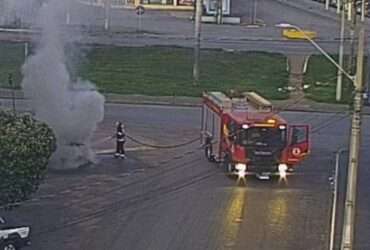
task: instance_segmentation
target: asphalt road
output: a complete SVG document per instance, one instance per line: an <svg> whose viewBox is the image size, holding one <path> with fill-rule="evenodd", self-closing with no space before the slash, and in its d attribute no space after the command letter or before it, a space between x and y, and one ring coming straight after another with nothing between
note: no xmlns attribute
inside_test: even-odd
<svg viewBox="0 0 370 250"><path fill-rule="evenodd" d="M111 155L99 155L95 166L65 173L51 172L34 199L8 214L33 224L33 245L31 249L37 250L50 249L86 249L129 250L168 249L243 249L314 250L327 249L328 244L332 189L328 180L334 169L334 150L348 142L349 117L338 113L327 114L298 112L285 112L281 114L292 123L308 123L312 125L312 154L286 182L276 180L265 182L249 177L244 184L224 175L221 169L205 160L197 142L182 148L165 150L151 149L128 143L128 160L114 160ZM103 139L113 133L115 120L125 121L129 134L148 143L167 145L188 141L199 135L200 110L195 108L156 106L106 105L105 120L100 125L94 137L94 146L99 153L112 148L113 142ZM359 190L358 223L356 232L359 249L365 250L370 243L367 238L369 231L369 192L367 180L370 173L367 168L369 156L363 153ZM364 117L364 143L368 142L370 137L370 117Z"/></svg>
<svg viewBox="0 0 370 250"><path fill-rule="evenodd" d="M227 37L220 37L216 38L202 38L201 49L220 49L232 51L257 51L277 53L288 54L305 54L319 54L319 52L309 43L305 41L294 41L278 38L273 39L261 37L260 38L242 37L237 38ZM182 36L176 36L154 35L146 34L130 35L117 33L108 37L105 33L87 34L82 35L78 35L71 37L72 41L80 43L89 46L104 46L102 45L113 46L140 47L149 46L168 46L193 47L194 43L193 39ZM0 34L0 41L10 41L19 42L32 40L30 35L6 33L2 32ZM326 40L317 42L323 49L329 53L337 54L338 46L338 41L328 41Z"/></svg>
<svg viewBox="0 0 370 250"><path fill-rule="evenodd" d="M294 24L307 29L317 30L321 38L329 38L338 37L339 25L336 15L323 15L315 14L307 9L300 9L291 6L280 1L272 0L267 0L257 1L257 19L262 20L265 25L259 28L246 28L246 24L250 24L251 11L254 0L233 0L231 6L234 16L240 16L246 19L241 26L237 25L226 25L202 24L202 37L229 36L231 37L244 35L257 37L262 35L275 36L280 36L280 30L274 26L281 22ZM193 36L193 23L188 19L192 16L192 12L168 12L148 10L141 17L135 14L135 10L129 9L111 9L111 26L112 30L118 30L135 31L140 29L149 33L175 35ZM77 4L70 9L71 24L84 25L91 28L104 27L105 9ZM319 9L317 13L321 13ZM140 17L141 23L139 21Z"/></svg>
<svg viewBox="0 0 370 250"><path fill-rule="evenodd" d="M234 12L246 22L241 25L226 25L202 24L201 48L219 48L231 50L278 52L288 54L304 54L319 53L308 41L290 41L282 38L281 29L274 26L279 23L289 23L297 25L305 29L318 31L317 43L330 53L338 53L339 21L335 14L328 14L325 10L315 9L315 3L310 7L303 6L298 8L290 5L283 1L271 0L258 1L257 10L257 18L263 20L265 25L258 28L252 28L247 25L250 19L251 11L251 1L235 0L232 5ZM70 21L74 31L65 32L67 39L74 42L95 45L138 46L152 46L159 45L193 47L193 29L194 23L188 18L192 13L153 11L148 11L141 17L137 16L134 10L120 9L111 9L111 32L103 32L104 16L104 8L77 4L70 8ZM4 33L0 33L0 40L20 41L29 39L28 35L20 35ZM345 51L348 51L349 43L345 42ZM61 17L61 23L65 22L65 17ZM348 37L348 31L345 36Z"/></svg>

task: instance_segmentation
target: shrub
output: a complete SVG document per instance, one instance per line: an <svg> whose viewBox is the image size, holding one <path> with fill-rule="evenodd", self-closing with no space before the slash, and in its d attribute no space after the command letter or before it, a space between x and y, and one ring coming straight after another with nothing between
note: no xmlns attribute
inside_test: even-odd
<svg viewBox="0 0 370 250"><path fill-rule="evenodd" d="M46 173L48 162L51 155L56 150L56 140L52 131L47 125L36 120L29 115L14 115L9 112L0 110L0 206L23 201L29 198L31 194L37 190Z"/></svg>

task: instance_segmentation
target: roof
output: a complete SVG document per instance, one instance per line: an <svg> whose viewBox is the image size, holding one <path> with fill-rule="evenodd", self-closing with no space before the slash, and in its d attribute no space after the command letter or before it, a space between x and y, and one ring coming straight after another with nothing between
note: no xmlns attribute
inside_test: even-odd
<svg viewBox="0 0 370 250"><path fill-rule="evenodd" d="M277 124L286 124L287 122L282 117L277 114L273 112L266 112L246 111L233 111L229 112L225 112L230 115L232 119L236 121L238 124L249 123L247 122L260 123L266 123L268 119L273 119L277 121Z"/></svg>
<svg viewBox="0 0 370 250"><path fill-rule="evenodd" d="M283 124L287 123L283 118L276 114L273 110L272 104L261 96L254 92L245 92L242 97L235 97L231 98L227 96L221 92L206 92L202 94L206 105L207 105L215 110L216 113L222 112L231 116L238 124L249 123L258 123L265 124L269 119L273 119L276 121L275 125Z"/></svg>

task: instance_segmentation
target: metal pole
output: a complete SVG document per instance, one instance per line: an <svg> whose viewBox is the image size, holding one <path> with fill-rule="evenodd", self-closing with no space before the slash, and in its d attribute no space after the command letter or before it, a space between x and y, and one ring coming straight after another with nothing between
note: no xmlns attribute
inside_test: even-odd
<svg viewBox="0 0 370 250"><path fill-rule="evenodd" d="M216 18L216 23L218 24L222 24L223 10L223 0L217 0Z"/></svg>
<svg viewBox="0 0 370 250"><path fill-rule="evenodd" d="M342 0L343 2L342 4L341 0L337 0L336 3L337 7L337 11L336 11L338 15L340 13L341 7L342 5L343 7L343 12L344 10L344 5L345 7L344 1L346 0Z"/></svg>
<svg viewBox="0 0 370 250"><path fill-rule="evenodd" d="M13 84L13 75L10 73L8 76L8 81L9 85L12 89L12 107L14 115L16 114L16 110L15 97L15 86Z"/></svg>
<svg viewBox="0 0 370 250"><path fill-rule="evenodd" d="M347 13L348 11L347 16L348 21L351 21L352 19L352 8L354 0L347 0L347 2L345 6L347 7Z"/></svg>
<svg viewBox="0 0 370 250"><path fill-rule="evenodd" d="M70 19L71 21L70 15L70 11L71 5L70 7L71 1L67 1L66 12L66 25L70 25Z"/></svg>
<svg viewBox="0 0 370 250"><path fill-rule="evenodd" d="M66 15L66 25L70 25L70 12L68 8Z"/></svg>
<svg viewBox="0 0 370 250"><path fill-rule="evenodd" d="M202 0L196 0L195 13L195 23L194 32L195 30L194 37L194 43L195 41L194 48L194 54L193 73L193 85L198 85L200 72L199 68L200 60L200 37L201 27L202 7Z"/></svg>
<svg viewBox="0 0 370 250"><path fill-rule="evenodd" d="M348 7L354 15L351 17L350 32L350 54L348 60L348 67L347 72L349 72L352 76L354 73L354 68L356 59L355 58L355 32L357 20L357 16L355 13L355 1L353 0L352 1Z"/></svg>
<svg viewBox="0 0 370 250"><path fill-rule="evenodd" d="M252 24L256 24L257 22L256 18L257 20L257 0L254 0L253 13L253 20Z"/></svg>
<svg viewBox="0 0 370 250"><path fill-rule="evenodd" d="M341 14L341 18L340 37L339 56L339 64L341 68L343 68L343 64L344 44L344 35L345 17L345 13L344 9L342 9ZM336 96L336 101L340 101L342 96L342 86L343 76L342 71L338 69L337 76ZM343 5L344 7L344 1L346 0L342 0Z"/></svg>
<svg viewBox="0 0 370 250"><path fill-rule="evenodd" d="M339 164L341 154L348 150L345 148L340 148L336 153L336 160L334 178L333 200L332 207L331 226L330 236L329 249L330 250L334 250L335 231L336 219L336 212L338 199L337 198L338 194L338 190L339 180L338 181L339 173L339 168L340 162Z"/></svg>
<svg viewBox="0 0 370 250"><path fill-rule="evenodd" d="M360 151L361 129L361 112L363 103L363 65L364 43L364 30L362 22L360 28L358 46L357 64L355 84L355 93L353 109L351 132L349 158L348 169L347 184L344 217L341 246L341 250L353 250L354 237L355 217L356 196L357 188L357 175L359 163Z"/></svg>
<svg viewBox="0 0 370 250"><path fill-rule="evenodd" d="M370 106L370 47L368 47L367 58L367 62L366 83L367 81L366 88L366 97L367 95L366 104L368 106Z"/></svg>
<svg viewBox="0 0 370 250"><path fill-rule="evenodd" d="M361 9L361 22L364 22L365 20L365 8L366 0L362 0Z"/></svg>
<svg viewBox="0 0 370 250"><path fill-rule="evenodd" d="M105 3L105 13L104 26L104 30L108 31L110 27L110 18L111 4L111 0L105 0L104 5Z"/></svg>
<svg viewBox="0 0 370 250"><path fill-rule="evenodd" d="M325 3L325 9L328 10L329 8L329 0L326 0Z"/></svg>
<svg viewBox="0 0 370 250"><path fill-rule="evenodd" d="M289 25L289 26L294 28L301 32L302 32L302 34L315 48L319 51L332 63L337 67L337 69L341 71L348 79L352 81L354 80L352 75L348 74L330 55L323 49L313 40L299 27L295 25Z"/></svg>
<svg viewBox="0 0 370 250"><path fill-rule="evenodd" d="M28 42L25 42L24 45L24 59L26 60L28 56L29 52L29 46Z"/></svg>
<svg viewBox="0 0 370 250"><path fill-rule="evenodd" d="M140 14L139 17L139 32L141 32L141 28L142 24L140 23L142 23L141 16Z"/></svg>

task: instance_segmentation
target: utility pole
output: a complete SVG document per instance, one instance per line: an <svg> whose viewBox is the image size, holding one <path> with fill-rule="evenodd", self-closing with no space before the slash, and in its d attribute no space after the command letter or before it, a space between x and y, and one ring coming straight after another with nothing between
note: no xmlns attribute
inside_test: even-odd
<svg viewBox="0 0 370 250"><path fill-rule="evenodd" d="M365 8L366 4L366 0L363 0L361 2L361 22L364 22L365 20L365 12L366 6ZM367 0L368 1L370 0Z"/></svg>
<svg viewBox="0 0 370 250"><path fill-rule="evenodd" d="M356 7L356 1L354 0L349 0L349 5L348 7L350 15L349 13L348 17L351 22L350 25L350 54L348 60L348 66L347 70L350 75L354 75L355 56L355 41L354 43L355 37L355 33L357 20Z"/></svg>
<svg viewBox="0 0 370 250"><path fill-rule="evenodd" d="M200 69L199 71L200 57L200 33L201 29L202 7L202 0L196 0L195 11L195 20L194 33L195 31L194 38L194 43L195 41L194 48L194 54L193 73L193 85L198 85L199 81Z"/></svg>
<svg viewBox="0 0 370 250"><path fill-rule="evenodd" d="M67 4L65 8L67 9L65 9L66 13L64 14L66 14L65 19L66 17L65 22L65 24L68 25L70 25L71 21L71 6L72 2L69 0L65 2L67 3L65 4Z"/></svg>
<svg viewBox="0 0 370 250"><path fill-rule="evenodd" d="M343 68L343 64L344 44L344 36L345 16L345 12L344 7L341 11L341 17L340 36L339 56L339 64L341 68ZM337 76L336 96L336 100L337 102L341 100L342 96L342 89L343 75L342 71L338 69ZM345 6L344 3L345 0L341 0L342 2L342 6Z"/></svg>
<svg viewBox="0 0 370 250"><path fill-rule="evenodd" d="M218 24L222 24L223 12L223 0L217 0L216 16L216 23Z"/></svg>
<svg viewBox="0 0 370 250"><path fill-rule="evenodd" d="M253 0L251 8L251 25L253 25L257 23L257 1L255 0Z"/></svg>
<svg viewBox="0 0 370 250"><path fill-rule="evenodd" d="M344 11L344 5L345 7L344 1L346 0L342 0L342 3L341 0L337 0L336 2L337 8L337 12L336 10L337 14L339 14L341 10L341 6L343 6L342 10Z"/></svg>
<svg viewBox="0 0 370 250"><path fill-rule="evenodd" d="M348 168L347 175L347 184L345 204L343 228L342 235L341 250L353 250L354 237L355 217L357 182L357 175L359 163L361 134L361 114L363 102L363 73L364 39L365 40L363 22L360 26L358 45L357 64L355 80L355 92L353 110L351 130L350 147Z"/></svg>
<svg viewBox="0 0 370 250"><path fill-rule="evenodd" d="M24 44L24 59L26 60L28 56L29 52L29 44L30 43L26 42Z"/></svg>
<svg viewBox="0 0 370 250"><path fill-rule="evenodd" d="M346 5L345 5L347 8L347 20L350 21L352 20L353 9L352 7L354 3L352 3L356 0L347 0Z"/></svg>
<svg viewBox="0 0 370 250"><path fill-rule="evenodd" d="M370 106L370 47L366 48L368 49L367 56L367 61L366 78L366 83L367 81L366 90L366 105L369 106Z"/></svg>
<svg viewBox="0 0 370 250"><path fill-rule="evenodd" d="M105 13L104 26L104 30L108 31L110 27L110 23L111 19L110 15L111 9L111 0L105 0L104 3Z"/></svg>

